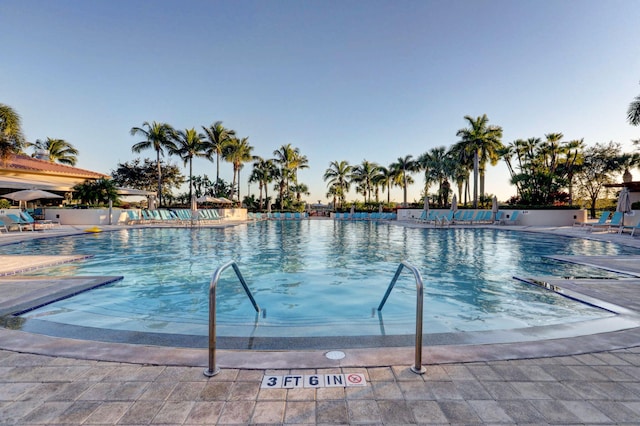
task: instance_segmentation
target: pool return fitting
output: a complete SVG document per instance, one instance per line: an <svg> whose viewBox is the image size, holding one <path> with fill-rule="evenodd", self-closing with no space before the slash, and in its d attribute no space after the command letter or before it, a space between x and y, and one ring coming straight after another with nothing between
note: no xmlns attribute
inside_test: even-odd
<svg viewBox="0 0 640 426"><path fill-rule="evenodd" d="M417 374L423 374L426 372L426 368L422 364L422 335L423 313L423 281L419 271L405 260L401 262L392 280L389 285L383 299L376 310L381 311L394 286L401 272L405 267L411 271L415 277L417 294L416 297L416 325L415 348L415 360L414 365L410 367L411 371Z"/></svg>
<svg viewBox="0 0 640 426"><path fill-rule="evenodd" d="M214 273L211 280L209 291L209 330L208 367L204 372L204 376L211 377L219 373L220 369L216 365L215 359L216 341L216 287L222 273L230 267L232 267L257 313L259 313L260 309L253 296L235 261L229 261L219 267Z"/></svg>

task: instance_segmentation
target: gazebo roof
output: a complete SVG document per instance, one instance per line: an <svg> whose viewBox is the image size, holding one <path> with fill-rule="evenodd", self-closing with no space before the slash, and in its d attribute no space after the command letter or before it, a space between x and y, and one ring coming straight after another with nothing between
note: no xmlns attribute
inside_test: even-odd
<svg viewBox="0 0 640 426"><path fill-rule="evenodd" d="M618 183L612 184L607 184L603 185L606 187L619 188L627 187L630 192L640 192L640 181L631 181L629 182Z"/></svg>

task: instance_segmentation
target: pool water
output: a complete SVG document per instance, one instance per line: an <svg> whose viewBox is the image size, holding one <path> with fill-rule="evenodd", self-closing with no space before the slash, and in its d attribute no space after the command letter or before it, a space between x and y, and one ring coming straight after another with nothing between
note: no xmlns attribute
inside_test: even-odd
<svg viewBox="0 0 640 426"><path fill-rule="evenodd" d="M204 336L208 331L208 292L211 276L217 267L230 260L236 261L263 312L256 314L232 270L225 271L218 285L218 336L302 337L331 336L405 335L415 331L415 278L406 268L381 313L376 310L400 262L406 259L420 271L424 280L424 333L442 333L510 329L570 323L603 318L613 314L519 281L513 276L603 276L604 272L545 259L543 255L603 255L636 254L637 250L609 243L539 234L491 229L436 229L408 228L387 223L304 220L259 222L230 228L173 229L169 228L127 229L97 234L36 240L0 247L1 252L17 254L93 254L94 258L36 272L31 275L123 275L124 279L23 314L24 319L103 329Z"/></svg>

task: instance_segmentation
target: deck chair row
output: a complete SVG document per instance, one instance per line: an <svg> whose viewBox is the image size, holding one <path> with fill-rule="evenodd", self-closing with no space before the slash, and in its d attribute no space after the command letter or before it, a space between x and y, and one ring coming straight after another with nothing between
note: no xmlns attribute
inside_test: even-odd
<svg viewBox="0 0 640 426"><path fill-rule="evenodd" d="M338 220L393 220L397 219L397 214L389 212L390 213L380 213L354 212L353 214L347 213L335 213L334 218Z"/></svg>
<svg viewBox="0 0 640 426"><path fill-rule="evenodd" d="M617 232L618 234L622 234L627 231L634 237L636 230L640 229L640 222L635 225L624 225L624 213L615 211L612 216L610 211L605 211L600 216L597 222L593 223L585 223L581 226L588 232L602 231L605 232Z"/></svg>
<svg viewBox="0 0 640 426"><path fill-rule="evenodd" d="M176 209L172 210L164 209L158 209L154 210L141 210L139 214L137 210L127 210L127 224L166 224L183 225L200 224L212 222L220 222L222 219L215 209L204 209L193 211L186 209Z"/></svg>
<svg viewBox="0 0 640 426"><path fill-rule="evenodd" d="M430 223L436 225L444 225L465 224L469 225L484 224L517 224L519 211L515 211L506 218L504 212L500 211L494 214L491 210L459 210L454 213L453 211L441 212L430 210L429 213L423 211L420 217L416 219L417 222L426 223Z"/></svg>
<svg viewBox="0 0 640 426"><path fill-rule="evenodd" d="M17 214L13 213L8 213L4 215L0 216L0 231L10 232L13 229L21 232L26 229L31 231L49 229L58 224L48 220L35 220L27 211L22 211Z"/></svg>

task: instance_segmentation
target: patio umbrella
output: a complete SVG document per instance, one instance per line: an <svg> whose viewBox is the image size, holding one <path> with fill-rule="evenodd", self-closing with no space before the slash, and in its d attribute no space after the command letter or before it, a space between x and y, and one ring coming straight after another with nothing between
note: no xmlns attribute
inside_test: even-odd
<svg viewBox="0 0 640 426"><path fill-rule="evenodd" d="M39 199L52 199L63 198L62 196L43 190L32 189L30 190L23 190L14 192L7 194L2 195L3 198L7 198L16 201L31 201Z"/></svg>
<svg viewBox="0 0 640 426"><path fill-rule="evenodd" d="M425 196L424 201L424 207L423 205L424 213L424 217L426 220L429 216L429 208L430 208L429 204L429 200L427 196Z"/></svg>
<svg viewBox="0 0 640 426"><path fill-rule="evenodd" d="M220 202L219 199L216 198L208 195L204 195L204 196L199 197L195 200L199 203L211 203Z"/></svg>
<svg viewBox="0 0 640 426"><path fill-rule="evenodd" d="M618 203L615 211L623 213L622 225L624 225L624 216L632 212L631 203L628 190L625 186L621 191L619 195Z"/></svg>
<svg viewBox="0 0 640 426"><path fill-rule="evenodd" d="M226 198L222 197L216 199L218 200L214 202L216 202L226 204L233 204L233 201L230 200Z"/></svg>
<svg viewBox="0 0 640 426"><path fill-rule="evenodd" d="M451 205L451 211L455 212L453 213L457 212L458 208L457 207L457 197L455 193L452 198Z"/></svg>
<svg viewBox="0 0 640 426"><path fill-rule="evenodd" d="M492 205L491 209L493 217L493 221L497 220L496 219L496 216L499 210L497 198L495 195L492 199Z"/></svg>

